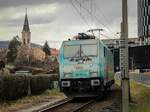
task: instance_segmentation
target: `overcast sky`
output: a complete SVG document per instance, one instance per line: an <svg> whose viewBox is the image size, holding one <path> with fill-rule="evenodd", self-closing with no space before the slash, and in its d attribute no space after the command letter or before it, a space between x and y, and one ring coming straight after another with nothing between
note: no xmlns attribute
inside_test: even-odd
<svg viewBox="0 0 150 112"><path fill-rule="evenodd" d="M121 12L121 1L123 0L0 0L0 40L8 40L12 39L13 36L18 35L21 37L21 33L23 25L25 12L25 8L29 9L28 10L28 17L30 25L31 35L31 41L35 43L44 44L45 40L48 40L49 42L50 47L55 47L59 48L59 47L61 43L60 41L68 39L68 38L73 36L80 32L86 32L88 29L93 28L102 28L106 30L101 33L106 37L102 37L105 38L110 38L116 37L116 32L120 32ZM129 14L129 36L130 38L137 37L137 1L135 0L128 0ZM93 15L93 17L90 16ZM73 1L73 6L72 4Z"/></svg>

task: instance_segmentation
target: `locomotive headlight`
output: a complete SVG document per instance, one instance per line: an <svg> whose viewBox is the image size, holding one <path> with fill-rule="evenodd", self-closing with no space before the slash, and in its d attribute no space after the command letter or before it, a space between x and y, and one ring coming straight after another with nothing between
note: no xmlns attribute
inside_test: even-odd
<svg viewBox="0 0 150 112"><path fill-rule="evenodd" d="M98 73L96 72L92 72L91 75L91 77L97 77L98 75Z"/></svg>
<svg viewBox="0 0 150 112"><path fill-rule="evenodd" d="M99 86L100 84L100 80L96 79L95 80L91 80L91 85L94 86Z"/></svg>

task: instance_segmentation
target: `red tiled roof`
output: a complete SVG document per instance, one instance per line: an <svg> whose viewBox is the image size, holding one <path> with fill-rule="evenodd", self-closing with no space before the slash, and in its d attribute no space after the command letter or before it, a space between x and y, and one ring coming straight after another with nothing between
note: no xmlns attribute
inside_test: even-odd
<svg viewBox="0 0 150 112"><path fill-rule="evenodd" d="M54 48L51 48L51 55L54 55L59 56L59 50Z"/></svg>

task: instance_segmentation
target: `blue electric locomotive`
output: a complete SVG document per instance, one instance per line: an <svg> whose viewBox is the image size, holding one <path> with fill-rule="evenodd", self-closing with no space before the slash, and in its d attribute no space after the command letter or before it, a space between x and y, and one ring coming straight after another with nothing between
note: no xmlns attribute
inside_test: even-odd
<svg viewBox="0 0 150 112"><path fill-rule="evenodd" d="M114 68L113 55L111 51L98 39L94 36L89 35L81 33L72 40L64 41L60 49L60 63L59 68L60 68L59 72L60 74L59 78L60 84L60 88L67 96L72 97L91 97L98 96L106 89L111 87L114 82Z"/></svg>

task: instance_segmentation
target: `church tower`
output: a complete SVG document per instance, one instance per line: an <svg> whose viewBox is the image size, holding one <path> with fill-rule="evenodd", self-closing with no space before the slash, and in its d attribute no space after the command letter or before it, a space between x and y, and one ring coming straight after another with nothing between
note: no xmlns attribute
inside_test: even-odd
<svg viewBox="0 0 150 112"><path fill-rule="evenodd" d="M26 11L24 23L22 33L22 45L26 47L30 48L31 34L29 26L28 18L27 13L27 8Z"/></svg>

